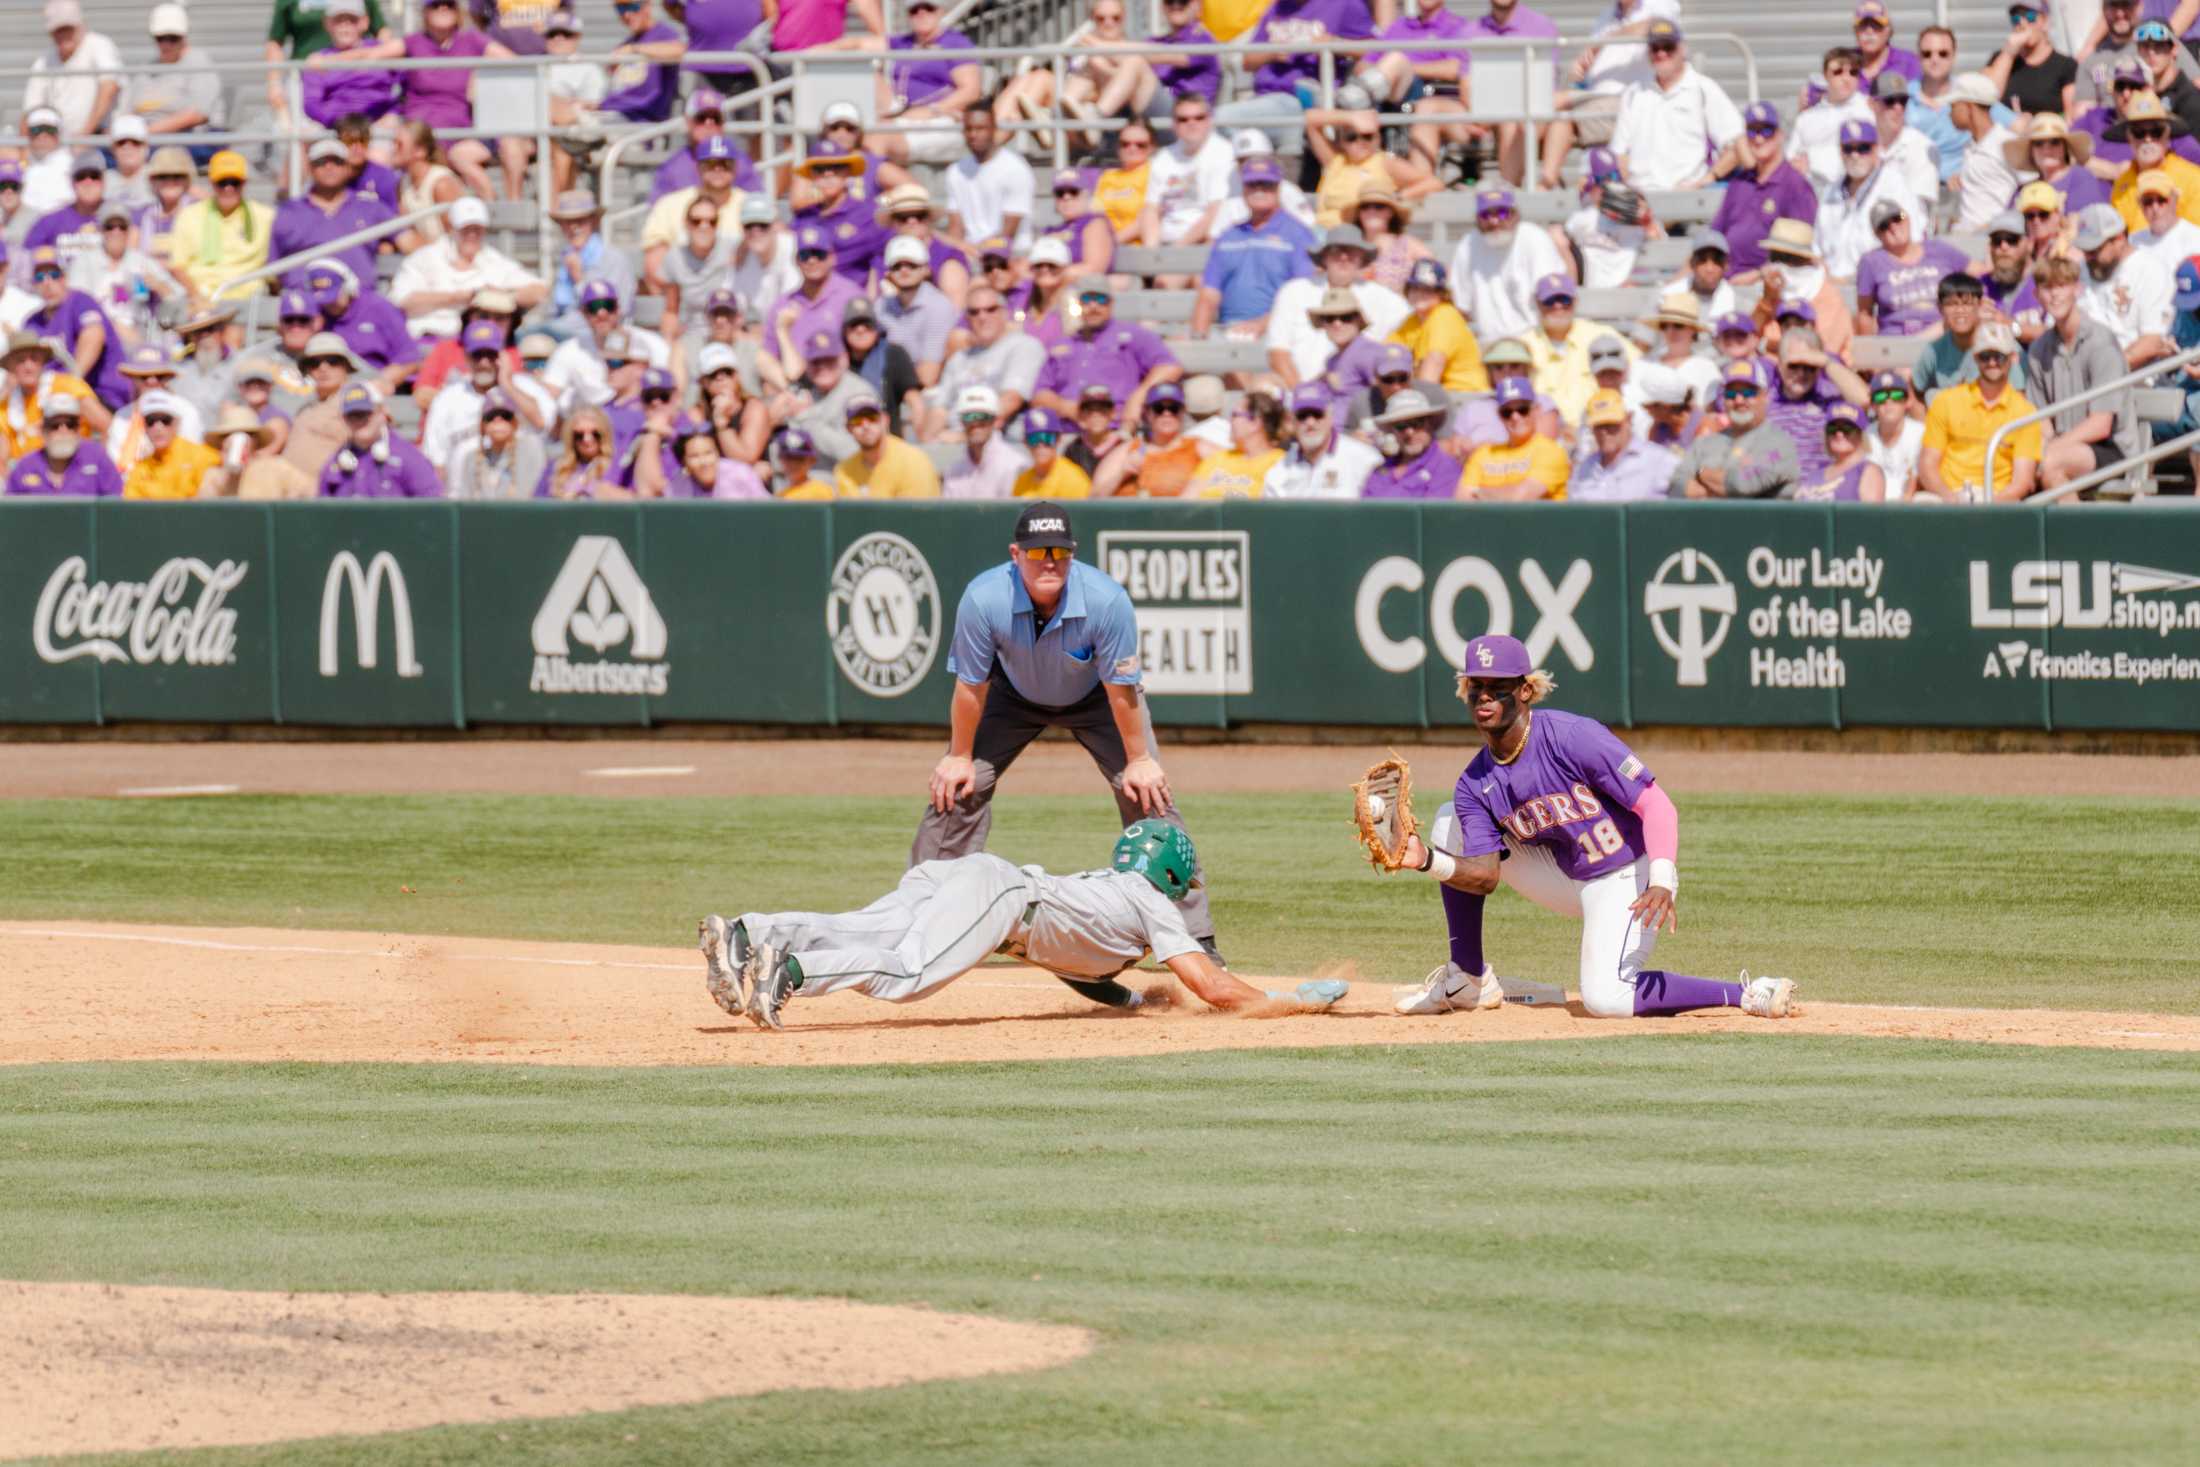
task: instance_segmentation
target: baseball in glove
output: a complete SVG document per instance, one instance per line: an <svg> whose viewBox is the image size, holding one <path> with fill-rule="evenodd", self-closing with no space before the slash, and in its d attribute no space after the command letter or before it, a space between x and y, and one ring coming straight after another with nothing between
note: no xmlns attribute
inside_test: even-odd
<svg viewBox="0 0 2200 1467"><path fill-rule="evenodd" d="M1647 223L1649 216L1648 204L1642 194L1626 184L1615 181L1601 185L1598 211L1606 218L1621 225L1641 225Z"/></svg>
<svg viewBox="0 0 2200 1467"><path fill-rule="evenodd" d="M1369 767L1363 777L1351 786L1355 796L1354 821L1358 837L1374 866L1385 871L1401 870L1406 842L1418 829L1411 803L1411 780L1409 764L1394 753Z"/></svg>

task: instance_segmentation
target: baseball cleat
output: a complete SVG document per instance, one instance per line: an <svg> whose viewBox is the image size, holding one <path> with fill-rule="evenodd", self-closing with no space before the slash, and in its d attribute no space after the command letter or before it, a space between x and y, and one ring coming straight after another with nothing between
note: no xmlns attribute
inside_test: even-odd
<svg viewBox="0 0 2200 1467"><path fill-rule="evenodd" d="M1400 990L1394 1006L1397 1013L1409 1015L1432 1015L1455 1011L1491 1010L1501 1007L1504 1001L1504 991L1492 967L1486 969L1479 977L1465 973L1448 961L1431 971L1421 986Z"/></svg>
<svg viewBox="0 0 2200 1467"><path fill-rule="evenodd" d="M1790 979L1775 977L1759 977L1752 980L1745 972L1742 976L1744 990L1741 1007L1746 1014L1766 1018L1784 1018L1798 1015L1801 1011L1793 1003L1794 983Z"/></svg>
<svg viewBox="0 0 2200 1467"><path fill-rule="evenodd" d="M795 972L791 957L780 949L764 943L754 944L743 970L748 982L747 1016L760 1027L776 1030L782 1029L781 1010L796 986Z"/></svg>
<svg viewBox="0 0 2200 1467"><path fill-rule="evenodd" d="M1312 979L1301 982L1291 991L1268 991L1268 998L1283 1000L1294 1000L1313 1008L1328 1008L1343 998L1349 991L1349 983L1339 979Z"/></svg>
<svg viewBox="0 0 2200 1467"><path fill-rule="evenodd" d="M747 986L743 971L751 947L741 925L714 914L699 924L699 946L706 960L706 984L715 1002L730 1015L741 1018L747 1009Z"/></svg>

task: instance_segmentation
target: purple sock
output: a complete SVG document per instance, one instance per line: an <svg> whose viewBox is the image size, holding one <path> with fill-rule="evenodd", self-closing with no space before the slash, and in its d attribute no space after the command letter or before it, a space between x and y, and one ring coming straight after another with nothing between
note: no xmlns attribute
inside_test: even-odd
<svg viewBox="0 0 2200 1467"><path fill-rule="evenodd" d="M1482 942L1482 913L1485 897L1460 891L1444 884L1439 889L1449 934L1450 961L1466 973L1478 977L1486 970Z"/></svg>
<svg viewBox="0 0 2200 1467"><path fill-rule="evenodd" d="M1637 1016L1668 1015L1703 1009L1741 1006L1743 985L1657 970L1643 970L1636 975L1633 1013Z"/></svg>

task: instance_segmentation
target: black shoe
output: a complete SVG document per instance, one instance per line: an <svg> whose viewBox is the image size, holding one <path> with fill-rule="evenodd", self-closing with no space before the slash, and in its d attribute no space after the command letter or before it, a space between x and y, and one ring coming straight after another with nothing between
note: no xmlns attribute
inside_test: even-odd
<svg viewBox="0 0 2200 1467"><path fill-rule="evenodd" d="M1229 965L1220 951L1215 938L1211 935L1197 939L1202 949L1209 958L1219 966L1227 969Z"/></svg>

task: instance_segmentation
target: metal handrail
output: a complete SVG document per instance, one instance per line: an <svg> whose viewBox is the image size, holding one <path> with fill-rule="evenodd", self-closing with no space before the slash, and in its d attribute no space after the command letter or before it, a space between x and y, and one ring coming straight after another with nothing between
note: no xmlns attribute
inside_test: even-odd
<svg viewBox="0 0 2200 1467"><path fill-rule="evenodd" d="M224 280L210 293L217 299L238 287L280 277L288 271L351 248L392 236L445 212L447 205L435 204L399 217L357 230ZM371 282L359 282L365 289Z"/></svg>
<svg viewBox="0 0 2200 1467"><path fill-rule="evenodd" d="M2174 453L2200 444L2200 431L2195 431L2153 446L2128 458L2098 469L2070 482L2031 496L2028 503L2054 503L2129 473L2133 466L2153 463Z"/></svg>
<svg viewBox="0 0 2200 1467"><path fill-rule="evenodd" d="M2154 379L2164 373L2200 360L2200 345L2168 358L2162 359L2063 399L1999 426L1989 438L1982 470L1982 488L1987 498L1991 500L1995 460L2005 439L2014 431L2045 420L2057 413L2115 391Z"/></svg>

